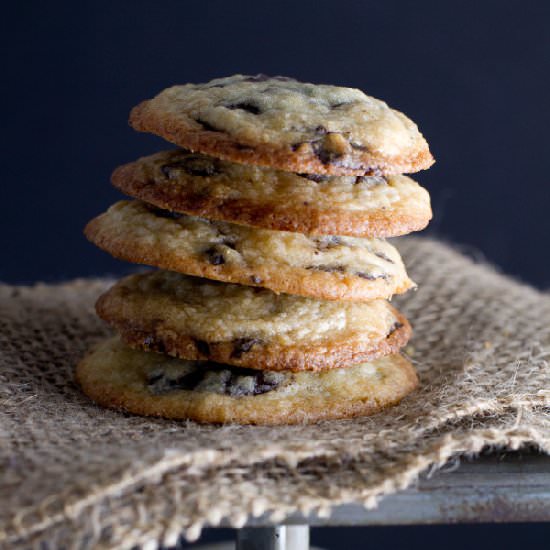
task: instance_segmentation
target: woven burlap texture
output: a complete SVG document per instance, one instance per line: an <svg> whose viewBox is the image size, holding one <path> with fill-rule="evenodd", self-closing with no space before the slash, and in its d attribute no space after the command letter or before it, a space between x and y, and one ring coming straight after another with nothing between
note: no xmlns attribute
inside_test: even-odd
<svg viewBox="0 0 550 550"><path fill-rule="evenodd" d="M249 515L271 514L277 520L294 511L327 513L333 505L354 501L371 508L381 496L408 486L426 468L440 465L453 455L478 452L488 445L514 449L530 443L550 453L550 297L511 280L437 242L425 238L399 238L396 243L420 289L394 301L412 321L416 333L407 351L420 375L421 387L399 406L372 417L307 426L277 427L201 426L197 424L137 417L98 408L80 393L73 380L73 367L89 346L110 332L94 314L93 301L113 281L81 280L58 285L38 285L31 287L1 286L0 379L0 545L89 548L129 548L140 544L173 543L183 528L190 539L196 538L205 524L216 525L225 517L240 527Z"/></svg>

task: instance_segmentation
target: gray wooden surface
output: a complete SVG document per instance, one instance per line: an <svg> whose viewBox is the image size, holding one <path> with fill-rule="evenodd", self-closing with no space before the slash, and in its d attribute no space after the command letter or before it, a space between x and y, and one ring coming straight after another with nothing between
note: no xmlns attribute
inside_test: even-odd
<svg viewBox="0 0 550 550"><path fill-rule="evenodd" d="M550 457L534 453L514 453L485 455L474 460L462 459L461 464L452 463L432 475L423 475L416 486L384 498L376 509L366 510L361 506L352 504L335 507L329 518L321 518L314 515L306 516L294 513L278 524L321 526L354 525L396 525L472 522L523 522L550 521ZM258 518L252 518L247 522L248 527L273 525L266 515Z"/></svg>

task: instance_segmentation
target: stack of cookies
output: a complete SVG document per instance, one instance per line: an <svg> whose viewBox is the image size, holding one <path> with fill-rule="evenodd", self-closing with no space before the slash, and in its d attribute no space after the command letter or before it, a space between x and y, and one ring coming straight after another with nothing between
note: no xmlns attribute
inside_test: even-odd
<svg viewBox="0 0 550 550"><path fill-rule="evenodd" d="M386 300L413 287L397 250L384 239L424 228L432 217L428 192L402 173L428 168L433 162L427 144L414 123L399 112L356 89L301 83L290 78L238 75L201 84L171 87L133 109L129 123L137 130L155 133L181 148L151 155L114 170L113 185L134 199L119 202L88 224L84 232L93 243L119 259L161 268L124 278L98 299L98 315L118 331L118 336L95 347L77 366L77 378L85 393L102 405L142 414L217 423L290 424L370 414L397 402L417 386L416 371L399 352L411 336L409 321Z"/></svg>

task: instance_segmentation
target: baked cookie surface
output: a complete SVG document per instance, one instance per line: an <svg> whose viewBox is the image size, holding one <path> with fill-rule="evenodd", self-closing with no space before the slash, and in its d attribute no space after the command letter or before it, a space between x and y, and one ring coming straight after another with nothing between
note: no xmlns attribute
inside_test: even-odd
<svg viewBox="0 0 550 550"><path fill-rule="evenodd" d="M117 168L112 177L113 184L124 193L162 208L213 219L272 229L314 234L345 235L369 238L381 238L401 235L423 229L432 217L429 193L407 176L368 177L364 176L314 176L228 162L180 149L154 154Z"/></svg>
<svg viewBox="0 0 550 550"><path fill-rule="evenodd" d="M388 107L386 103L366 95L358 89L298 82L292 78L280 77L235 75L230 77L216 79L204 84L186 84L165 89L154 98L143 102L132 110L129 123L137 130L154 133L182 147L232 161L274 167L288 171L316 174L396 174L413 172L430 167L433 162L428 146L416 125L403 114Z"/></svg>
<svg viewBox="0 0 550 550"><path fill-rule="evenodd" d="M100 317L119 331L122 339L132 347L164 353L185 359L206 360L268 370L317 370L348 366L393 353L406 344L412 332L405 318L386 301L379 299L364 303L328 301L283 294L276 294L266 289L211 281L167 271L158 271L125 277L99 298L95 308Z"/></svg>
<svg viewBox="0 0 550 550"><path fill-rule="evenodd" d="M136 414L211 423L270 424L290 424L311 423L326 419L338 419L372 414L399 401L417 386L417 377L410 363L399 354L346 368L315 373L305 372L297 373L260 371L220 364L175 359L168 356L129 349L117 337L98 344L77 366L76 378L84 393L103 406L125 410Z"/></svg>
<svg viewBox="0 0 550 550"><path fill-rule="evenodd" d="M363 301L375 298L389 298L396 293L402 293L413 286L397 250L386 241L334 236L309 237L303 234L254 228L223 222L217 222L158 209L140 201L120 201L89 223L84 232L94 244L120 259L136 263L141 263L192 275L223 281L268 288L274 291L326 299L358 300Z"/></svg>

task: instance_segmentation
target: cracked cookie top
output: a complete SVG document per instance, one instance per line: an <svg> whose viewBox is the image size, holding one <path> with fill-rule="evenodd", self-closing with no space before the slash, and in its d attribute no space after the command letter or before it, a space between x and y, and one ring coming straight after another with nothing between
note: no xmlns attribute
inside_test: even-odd
<svg viewBox="0 0 550 550"><path fill-rule="evenodd" d="M163 91L154 98L142 103L132 110L129 123L137 130L155 133L174 143L194 151L237 162L275 167L286 171L337 175L394 174L414 172L429 167L433 162L427 143L415 124L400 112L392 109L384 102L367 95L358 89L300 82L287 77L233 75L206 83L174 86Z"/></svg>

